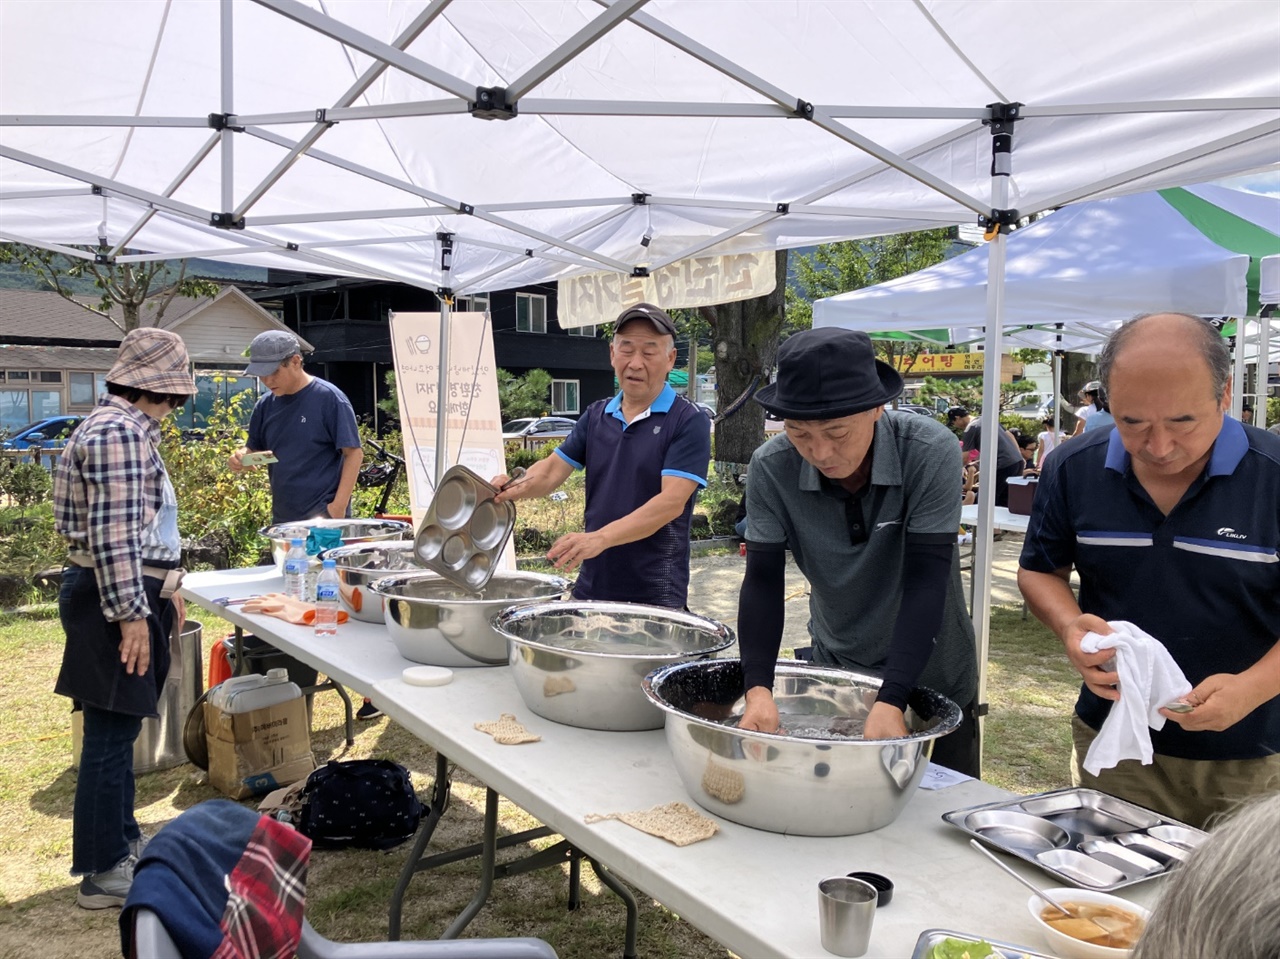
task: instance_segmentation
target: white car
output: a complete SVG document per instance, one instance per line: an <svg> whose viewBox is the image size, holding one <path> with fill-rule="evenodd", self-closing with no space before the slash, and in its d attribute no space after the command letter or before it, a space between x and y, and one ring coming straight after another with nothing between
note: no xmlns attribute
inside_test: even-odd
<svg viewBox="0 0 1280 959"><path fill-rule="evenodd" d="M503 424L502 437L504 442L511 441L554 439L567 437L576 424L573 420L563 417L543 417L514 419Z"/></svg>

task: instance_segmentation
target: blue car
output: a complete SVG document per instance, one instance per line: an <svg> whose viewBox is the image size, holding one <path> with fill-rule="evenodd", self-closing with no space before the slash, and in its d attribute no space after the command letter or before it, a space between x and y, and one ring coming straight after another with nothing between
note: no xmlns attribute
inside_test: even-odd
<svg viewBox="0 0 1280 959"><path fill-rule="evenodd" d="M46 449L59 449L63 448L72 432L84 419L83 415L64 415L45 418L27 425L0 443L0 450L26 450L35 447Z"/></svg>

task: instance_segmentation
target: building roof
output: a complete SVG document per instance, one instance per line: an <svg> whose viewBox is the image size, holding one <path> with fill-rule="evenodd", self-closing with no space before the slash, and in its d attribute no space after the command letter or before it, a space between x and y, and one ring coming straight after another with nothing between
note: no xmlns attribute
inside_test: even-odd
<svg viewBox="0 0 1280 959"><path fill-rule="evenodd" d="M90 370L105 370L111 368L118 351L114 348L92 348L0 345L0 369L63 370L68 368Z"/></svg>

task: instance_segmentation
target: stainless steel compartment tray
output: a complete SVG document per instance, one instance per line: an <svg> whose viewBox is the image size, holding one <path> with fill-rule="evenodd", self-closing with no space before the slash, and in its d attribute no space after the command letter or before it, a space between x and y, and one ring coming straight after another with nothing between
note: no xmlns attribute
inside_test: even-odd
<svg viewBox="0 0 1280 959"><path fill-rule="evenodd" d="M993 947L1003 959L1053 959L1045 953L1034 951L1022 946L1005 942L985 936L942 929L926 929L920 934L910 959L927 959L930 951L935 945L948 938L972 941L984 941Z"/></svg>
<svg viewBox="0 0 1280 959"><path fill-rule="evenodd" d="M942 820L998 849L1029 862L1065 884L1108 892L1162 875L1184 860L1208 834L1134 804L1090 788L1068 788L951 811L942 815Z"/></svg>
<svg viewBox="0 0 1280 959"><path fill-rule="evenodd" d="M414 550L418 561L460 587L479 594L492 576L515 523L515 507L510 503L495 503L496 489L465 466L458 465L451 468L443 475L414 539Z"/></svg>

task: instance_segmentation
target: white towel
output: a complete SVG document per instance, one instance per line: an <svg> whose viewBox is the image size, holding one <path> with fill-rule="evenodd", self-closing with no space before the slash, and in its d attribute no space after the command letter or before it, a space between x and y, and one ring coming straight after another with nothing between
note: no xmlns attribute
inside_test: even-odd
<svg viewBox="0 0 1280 959"><path fill-rule="evenodd" d="M1093 653L1106 649L1115 649L1114 670L1118 673L1121 698L1115 702L1085 758L1084 767L1092 776L1127 759L1139 759L1143 765L1152 763L1153 751L1149 729L1161 730L1167 719L1158 712L1161 707L1191 692L1192 686L1162 643L1127 621L1110 621L1113 634L1086 633L1081 642L1081 652Z"/></svg>

